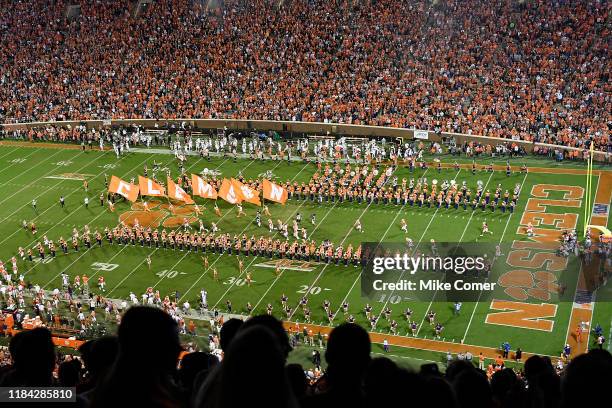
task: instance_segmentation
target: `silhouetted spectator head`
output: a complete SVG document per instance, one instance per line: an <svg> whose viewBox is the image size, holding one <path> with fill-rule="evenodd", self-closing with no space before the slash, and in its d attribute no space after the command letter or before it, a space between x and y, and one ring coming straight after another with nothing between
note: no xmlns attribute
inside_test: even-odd
<svg viewBox="0 0 612 408"><path fill-rule="evenodd" d="M219 341L221 350L227 350L232 340L240 328L244 323L242 320L235 318L231 318L225 322L221 328L219 336Z"/></svg>
<svg viewBox="0 0 612 408"><path fill-rule="evenodd" d="M306 393L308 386L308 380L305 374L302 366L298 364L287 364L286 369L287 377L294 394L298 399L302 398Z"/></svg>
<svg viewBox="0 0 612 408"><path fill-rule="evenodd" d="M247 320L242 326L240 330L245 330L248 328L256 326L262 326L267 328L275 335L283 353L285 360L292 349L288 339L287 333L284 328L281 321L274 317L269 315L258 315Z"/></svg>
<svg viewBox="0 0 612 408"><path fill-rule="evenodd" d="M195 382L194 389L197 390L193 397L196 406L204 405L208 406L214 403L218 403L222 390L225 385L221 383L221 377L234 341L244 331L254 328L264 328L275 337L275 341L278 346L285 361L291 349L289 343L287 334L281 322L273 316L265 315L259 315L251 318L244 322L237 319L230 319L222 326L220 337L221 348L224 352L224 359L222 365L213 370L202 371L197 376Z"/></svg>
<svg viewBox="0 0 612 408"><path fill-rule="evenodd" d="M460 408L489 408L493 406L492 393L485 374L481 371L476 369L472 366L471 368L465 369L457 374L453 381L453 388Z"/></svg>
<svg viewBox="0 0 612 408"><path fill-rule="evenodd" d="M81 370L81 362L76 359L71 359L73 360L63 362L59 365L58 370L58 381L60 386L65 387L75 387L79 383Z"/></svg>
<svg viewBox="0 0 612 408"><path fill-rule="evenodd" d="M410 384L411 388L411 393L407 393L407 395L415 395L420 405L414 405L417 406L425 406L433 400L436 406L448 408L453 408L457 406L457 403L454 391L448 381L441 377L431 375L427 377L425 387L420 389L420 393L418 390L419 382L412 381ZM421 391L425 388L425 392Z"/></svg>
<svg viewBox="0 0 612 408"><path fill-rule="evenodd" d="M605 399L604 395L612 384L612 357L608 351L604 350L594 349L585 354L580 355L574 358L566 368L565 375L562 381L562 393L563 407L570 407L574 408L578 406L591 407L600 406Z"/></svg>
<svg viewBox="0 0 612 408"><path fill-rule="evenodd" d="M426 378L432 377L442 377L442 373L440 372L438 364L434 363L430 363L426 364L421 364L419 373Z"/></svg>
<svg viewBox="0 0 612 408"><path fill-rule="evenodd" d="M118 330L119 353L113 366L93 392L90 407L137 406L159 406L170 407L179 405L179 392L171 378L175 374L180 347L177 324L169 315L160 309L144 306L133 306L125 313Z"/></svg>
<svg viewBox="0 0 612 408"><path fill-rule="evenodd" d="M9 348L13 362L13 370L7 374L3 380L3 386L15 385L24 386L48 386L53 383L52 372L55 366L55 349L52 340L51 332L45 328L36 328L32 330L19 332L11 341Z"/></svg>
<svg viewBox="0 0 612 408"><path fill-rule="evenodd" d="M530 382L529 380L528 394L529 400L533 407L559 407L561 395L560 390L560 377L552 370L545 370L536 375L532 375Z"/></svg>
<svg viewBox="0 0 612 408"><path fill-rule="evenodd" d="M288 381L284 365L285 357L277 335L262 325L256 325L242 328L232 342L224 358L219 375L218 389L215 393L216 397L210 406L214 408L229 407L257 407L276 408L297 407L297 403Z"/></svg>
<svg viewBox="0 0 612 408"><path fill-rule="evenodd" d="M468 361L462 360L455 360L447 367L445 375L448 381L452 383L458 375L462 372L466 370L470 370L474 369L474 365Z"/></svg>
<svg viewBox="0 0 612 408"><path fill-rule="evenodd" d="M194 352L185 355L181 361L180 368L178 372L178 377L179 383L184 389L190 393L193 388L196 376L201 372L205 370L207 371L216 366L219 362L218 358L208 353L202 352Z"/></svg>
<svg viewBox="0 0 612 408"><path fill-rule="evenodd" d="M328 374L331 384L361 382L364 374L370 363L371 343L368 333L361 326L350 323L343 323L332 330L329 336L325 357L328 364Z"/></svg>
<svg viewBox="0 0 612 408"><path fill-rule="evenodd" d="M399 406L405 405L407 395L411 403L421 402L419 397L424 391L424 378L418 374L408 370L400 368L391 360L385 357L380 357L371 360L364 379L364 388L366 407ZM389 392L389 390L402 390L401 393L393 392Z"/></svg>
<svg viewBox="0 0 612 408"><path fill-rule="evenodd" d="M526 360L524 365L525 377L527 379L528 383L532 383L536 377L544 373L553 373L554 369L550 359L542 356L533 355Z"/></svg>
<svg viewBox="0 0 612 408"><path fill-rule="evenodd" d="M385 357L379 357L371 360L366 372L364 379L364 390L368 405L373 406L376 404L384 405L387 403L386 398L391 396L387 389L391 388L396 380L398 372L398 367L393 361Z"/></svg>
<svg viewBox="0 0 612 408"><path fill-rule="evenodd" d="M92 378L97 378L107 372L112 366L118 354L119 346L117 336L104 336L97 339L84 343L79 349L86 369L91 379Z"/></svg>
<svg viewBox="0 0 612 408"><path fill-rule="evenodd" d="M181 350L177 324L168 314L157 308L145 306L136 306L128 309L122 319L118 330L119 350L119 359L136 363L141 370L152 370L162 372L170 372L176 369L178 356Z"/></svg>
<svg viewBox="0 0 612 408"><path fill-rule="evenodd" d="M89 359L92 357L91 350L96 339L92 340L88 340L79 346L78 350L81 356L83 363L86 368L90 365Z"/></svg>
<svg viewBox="0 0 612 408"><path fill-rule="evenodd" d="M491 379L491 388L493 396L499 405L503 406L507 405L504 403L508 398L508 397L516 388L519 383L519 381L515 373L512 369L505 368L505 369L495 372Z"/></svg>

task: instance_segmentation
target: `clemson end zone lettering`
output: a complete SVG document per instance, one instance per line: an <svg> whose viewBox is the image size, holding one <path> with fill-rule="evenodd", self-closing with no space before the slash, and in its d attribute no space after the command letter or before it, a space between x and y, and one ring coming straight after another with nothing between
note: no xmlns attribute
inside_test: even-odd
<svg viewBox="0 0 612 408"><path fill-rule="evenodd" d="M502 311L500 312L488 314L485 320L486 323L520 328L552 332L554 325L554 321L545 318L555 318L557 311L557 305L546 303L530 303L507 301L493 300L490 305L490 309Z"/></svg>

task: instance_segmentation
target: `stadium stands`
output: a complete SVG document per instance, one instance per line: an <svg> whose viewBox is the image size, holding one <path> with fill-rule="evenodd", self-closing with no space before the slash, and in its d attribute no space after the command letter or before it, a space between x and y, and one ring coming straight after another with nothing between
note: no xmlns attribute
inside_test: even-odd
<svg viewBox="0 0 612 408"><path fill-rule="evenodd" d="M141 118L239 118L339 122L459 132L537 141L581 147L587 138L593 138L599 150L608 150L612 108L607 84L610 70L608 17L610 5L600 1L514 1L453 0L444 2L387 0L358 2L294 1L279 3L275 1L226 1L223 11L207 13L200 2L159 0L134 18L134 4L126 0L96 2L82 1L80 18L65 19L67 1L42 2L2 0L0 14L0 62L4 68L0 81L0 122L74 119Z"/></svg>

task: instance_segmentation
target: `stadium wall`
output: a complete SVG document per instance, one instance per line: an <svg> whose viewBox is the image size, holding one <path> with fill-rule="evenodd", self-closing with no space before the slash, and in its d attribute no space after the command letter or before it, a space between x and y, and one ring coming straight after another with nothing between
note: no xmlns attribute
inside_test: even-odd
<svg viewBox="0 0 612 408"><path fill-rule="evenodd" d="M266 131L291 132L300 134L331 135L370 138L370 137L401 138L407 140L419 139L438 142L445 138L454 138L458 145L468 141L493 145L510 139L503 139L492 137L459 133L424 131L412 129L375 126L316 122L281 121L234 119L113 119L109 120L66 121L15 123L0 125L2 130L23 130L35 127L43 127L48 125L63 126L72 126L85 125L89 128L138 125L148 129L159 127L164 127L174 124L179 126L183 124L200 129L213 129L226 128L230 130L249 131ZM513 140L513 142L524 147L527 152L532 152L537 147L569 151L577 151L582 153L584 149L566 146L518 140ZM612 162L612 153L597 151L594 154L594 160L608 163Z"/></svg>

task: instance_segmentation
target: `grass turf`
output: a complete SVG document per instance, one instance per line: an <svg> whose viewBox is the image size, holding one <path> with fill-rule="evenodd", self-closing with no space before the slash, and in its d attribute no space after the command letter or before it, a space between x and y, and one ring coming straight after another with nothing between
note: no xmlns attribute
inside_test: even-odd
<svg viewBox="0 0 612 408"><path fill-rule="evenodd" d="M255 313L263 313L269 302L279 318L287 317L281 312L280 297L286 294L293 309L292 320L304 320L297 305L301 296L308 295L313 323L329 324L322 305L324 299L330 300L334 312L346 300L357 322L366 326L359 281L360 268L318 264L312 271L283 270L278 277L273 268L263 268L256 265L268 260L252 256L244 259L246 270L251 271L254 281L250 288L238 271L236 256L208 254L210 263L219 271L220 281L213 281L208 270L204 270L200 254L160 249L113 245L104 242L103 247L58 256L47 263L19 261L19 270L29 280L50 289L61 286L60 275L67 272L70 276L88 274L92 283L99 274L104 274L108 287L105 297L127 298L130 291L140 295L148 287L159 289L162 296L178 292L181 299L196 306L201 288L207 288L210 307L225 310L225 301L231 300L235 313L245 313L247 301L255 306ZM162 162L176 177L179 168L171 155L131 153L118 160L112 152L107 152L15 147L0 147L0 184L5 192L0 199L0 258L7 263L20 246L30 248L45 235L54 240L70 236L73 228L81 228L87 223L92 230L116 226L119 214L130 209L127 203L118 203L115 214L100 206L98 196L104 191L104 174L118 176L128 180L141 174L145 163L151 169L153 161ZM310 234L318 242L324 239L355 246L364 241L402 242L406 235L399 229L399 220L404 217L408 223L408 237L423 245L432 238L439 242L508 242L525 237L517 233L521 214L532 187L537 184L560 184L584 186L586 176L547 174L513 174L508 177L502 172L472 174L467 170L415 170L413 174L405 167L395 172L399 178L422 177L466 181L473 189L478 179L491 189L499 183L511 191L515 184L523 184L515 215L477 211L344 203L315 204L308 201L291 200L285 205L270 205L273 219L289 220L300 212ZM408 328L402 311L409 306L417 323L422 323L428 310L433 309L445 327L443 335L446 341L498 348L503 340L530 352L557 356L566 339L572 303L559 303L553 332L542 332L485 324L485 318L490 311L488 302L465 303L459 316L452 315L452 304L437 301L435 296L428 302L407 302L396 295L373 300L374 313L380 313L384 306L392 307L392 318L400 322L399 334L408 335ZM215 157L210 162L192 156L186 166L188 172L200 173L204 168L217 169L225 177L232 177L241 172L245 178L257 178L269 170L280 180L308 181L317 168L312 164L243 160L236 161ZM219 220L212 210L212 201L196 200L205 210L202 218L206 224L216 220L222 232L269 236L266 224L259 228L254 223L256 207L245 203L246 217L236 218L235 211L225 202L218 202L224 216ZM390 354L402 358L442 361L439 353L394 347ZM600 323L607 334L610 330L611 305L603 302L595 307L593 324ZM528 165L542 167L559 165L547 159L528 159ZM35 222L39 229L37 237L21 227L22 220ZM581 229L583 212L581 208L553 208L552 212L576 212ZM418 337L432 338L433 332L427 323L419 328ZM83 174L89 182L89 192L85 192L81 180L69 179L71 174ZM480 238L480 225L486 220L494 234ZM389 333L389 324L381 318L377 331ZM356 218L361 218L364 232L359 234L353 227ZM100 263L118 265L108 271L99 269ZM153 261L151 270L146 266L145 257L151 253ZM60 208L59 196L66 198L66 208ZM89 208L82 205L85 195L90 199ZM315 226L310 225L310 215L317 215ZM334 325L344 319L339 312ZM35 210L31 204L34 198L38 202ZM452 162L455 158L445 157L443 161ZM575 283L567 289L573 292ZM485 158L481 164L492 162Z"/></svg>

